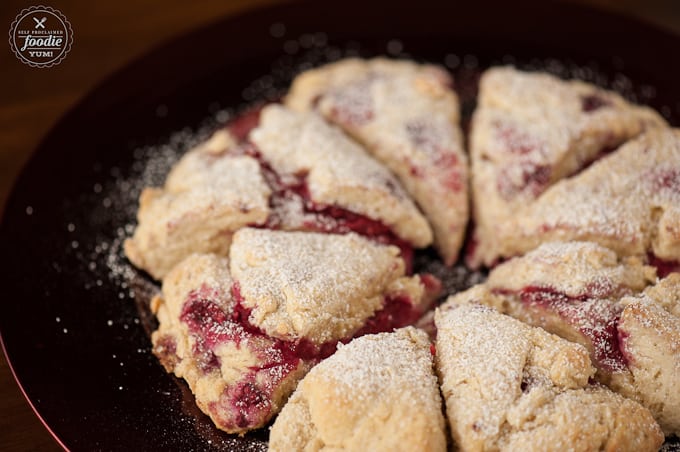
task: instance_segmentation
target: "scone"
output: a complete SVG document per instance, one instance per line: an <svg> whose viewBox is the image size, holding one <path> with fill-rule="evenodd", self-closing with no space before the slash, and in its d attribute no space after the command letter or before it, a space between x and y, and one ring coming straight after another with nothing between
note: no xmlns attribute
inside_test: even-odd
<svg viewBox="0 0 680 452"><path fill-rule="evenodd" d="M134 265L145 270L156 279L161 279L179 262L192 253L215 253L224 255L228 250L233 232L247 225L265 224L269 216L269 199L271 191L262 174L259 163L255 158L232 151L237 147L236 139L226 130L219 130L206 142L187 153L171 170L163 188L145 188L141 194L138 215L138 225L132 237L126 240L124 246L126 255Z"/></svg>
<svg viewBox="0 0 680 452"><path fill-rule="evenodd" d="M395 176L366 153L363 148L313 113L295 113L279 105L270 105L236 120L214 134L210 140L187 153L171 170L163 188L146 188L141 194L137 228L132 237L125 242L125 251L130 261L159 280L175 265L192 252L226 254L234 232L245 226L260 226L273 229L299 230L344 233L354 231L380 242L397 244L408 262L413 247L422 248L432 244L432 232L428 222L408 196Z"/></svg>
<svg viewBox="0 0 680 452"><path fill-rule="evenodd" d="M456 260L463 240L468 217L468 192L467 157L463 149L462 136L459 125L459 108L457 96L451 88L452 82L449 74L435 66L377 58L371 60L347 59L302 73L295 79L285 100L286 105L297 111L317 110L328 120L338 125L366 147L372 154L395 174L429 219L434 233L434 244L448 265Z"/></svg>
<svg viewBox="0 0 680 452"><path fill-rule="evenodd" d="M294 344L270 338L235 317L236 303L231 292L233 283L228 270L228 259L214 255L194 255L188 257L172 270L164 280L162 297L154 299L152 307L159 320L159 328L152 335L153 351L168 372L185 379L194 395L198 407L209 416L218 428L231 433L241 433L263 425L281 408L299 380L311 368L314 358L300 356Z"/></svg>
<svg viewBox="0 0 680 452"><path fill-rule="evenodd" d="M445 401L450 430L456 447L463 451L497 450L502 451L559 451L563 450L584 451L598 450L617 451L657 451L665 438L649 411L636 402L625 398L601 386L587 383L594 371L585 348L499 313L487 307L476 305L470 293L456 295L465 299L448 303L439 308L435 316L437 329L436 364Z"/></svg>
<svg viewBox="0 0 680 452"><path fill-rule="evenodd" d="M650 410L666 433L680 433L680 394L677 390L680 385L680 318L677 314L680 309L680 274L674 272L658 282L653 267L645 265L637 258L618 258L614 252L596 244L583 242L547 243L522 257L511 259L492 270L484 284L469 290L464 298L490 306L532 325L539 326L564 338L581 344L587 348L597 369L596 379L625 396L637 400Z"/></svg>
<svg viewBox="0 0 680 452"><path fill-rule="evenodd" d="M548 74L522 72L508 66L486 70L480 82L478 105L473 116L470 144L475 231L473 245L467 258L472 266L493 265L498 259L526 252L545 240L575 238L594 240L609 245L616 243L629 255L651 251L652 229L636 233L635 226L642 224L656 225L651 217L658 202L644 199L644 192L634 190L633 183L655 178L649 171L676 168L680 160L676 151L669 160L667 145L657 142L640 143L632 148L615 150L622 144L645 131L665 126L663 119L653 110L628 103L619 95L580 81L564 81ZM606 162L598 162L583 174L577 174L609 153L614 153ZM640 204L640 208L621 206L621 200Z"/></svg>
<svg viewBox="0 0 680 452"><path fill-rule="evenodd" d="M518 211L518 215L499 229L498 236L507 246L503 248L503 255L510 256L532 249L539 243L552 240L589 240L607 246L622 256L651 256L650 261L667 272L680 269L680 129L658 129L650 131L623 146L619 150L597 162L580 174L554 185L532 204Z"/></svg>
<svg viewBox="0 0 680 452"><path fill-rule="evenodd" d="M302 113L295 112L281 105L274 104L265 107L260 114L259 125L248 135L260 157L276 175L276 189L272 226L290 230L311 229L342 231L353 230L368 235L381 233L375 223L386 226L398 238L418 248L426 247L432 243L432 232L426 220L402 188L398 180L383 166L371 157L363 148L334 126L328 124L317 114L312 112ZM348 211L347 219L354 213L372 220L362 231L357 223L354 228L343 221L342 215L337 215L340 209Z"/></svg>
<svg viewBox="0 0 680 452"><path fill-rule="evenodd" d="M405 265L397 247L377 244L354 233L341 235L320 233L272 231L264 229L243 228L235 234L230 253L230 272L235 281L234 294L248 322L272 337L290 341L304 340L308 346L321 347L351 337L359 331L363 334L387 330L415 322L429 307L440 290L439 280L430 275L405 276Z"/></svg>
<svg viewBox="0 0 680 452"><path fill-rule="evenodd" d="M338 342L350 340L353 336L398 328L414 322L429 306L437 294L436 280L431 277L404 277L404 264L396 247L378 244L355 234L340 235L244 228L235 233L229 259L212 255L191 255L172 270L163 281L162 296L155 299L152 308L159 320L159 328L152 336L154 351L168 371L186 380L195 396L197 404L213 421L218 428L231 433L241 433L264 426L281 407L298 382L311 366L334 351Z"/></svg>
<svg viewBox="0 0 680 452"><path fill-rule="evenodd" d="M446 451L445 423L441 407L442 403L434 370L430 343L425 332L409 327L390 333L364 336L340 347L335 354L314 368L302 381L277 418L271 430L269 451L312 451L323 450L346 451Z"/></svg>

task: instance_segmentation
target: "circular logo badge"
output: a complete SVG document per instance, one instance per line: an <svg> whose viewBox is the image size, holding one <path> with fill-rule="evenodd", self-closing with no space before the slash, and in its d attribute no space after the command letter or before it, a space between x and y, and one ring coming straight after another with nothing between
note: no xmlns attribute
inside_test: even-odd
<svg viewBox="0 0 680 452"><path fill-rule="evenodd" d="M34 6L22 11L12 23L9 33L9 43L15 55L24 63L32 67L47 68L60 63L70 51L73 40L73 33L71 25L63 14L59 11L50 7L42 6Z"/></svg>

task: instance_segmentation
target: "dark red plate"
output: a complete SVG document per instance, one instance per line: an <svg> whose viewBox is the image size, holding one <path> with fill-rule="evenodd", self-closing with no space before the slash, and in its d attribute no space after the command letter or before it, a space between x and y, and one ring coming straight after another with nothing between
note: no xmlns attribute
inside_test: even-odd
<svg viewBox="0 0 680 452"><path fill-rule="evenodd" d="M237 108L247 102L279 95L296 70L348 54L403 56L447 65L456 75L458 88L464 91L466 113L473 109L474 84L480 69L492 64L513 63L525 68L542 68L567 76L578 76L621 91L628 97L654 106L676 125L680 116L680 62L676 57L680 39L638 22L568 4L541 1L484 3L474 2L374 2L356 0L331 3L311 2L277 6L220 22L170 43L112 76L62 119L43 142L20 177L9 200L0 231L2 290L0 328L7 356L25 393L57 440L73 450L192 450L258 448L266 446L266 430L240 439L218 432L197 410L185 385L166 373L151 354L147 328L153 324L143 306L147 279L132 272L113 251L134 216L134 199L141 181L159 183L170 160L187 144L187 135L171 135L187 126L193 131L222 108ZM175 151L158 145L173 142ZM146 160L156 162L145 172Z"/></svg>

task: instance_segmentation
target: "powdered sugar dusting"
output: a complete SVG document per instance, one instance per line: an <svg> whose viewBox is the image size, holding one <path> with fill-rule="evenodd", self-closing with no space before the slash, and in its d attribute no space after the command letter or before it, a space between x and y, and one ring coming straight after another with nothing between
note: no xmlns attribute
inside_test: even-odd
<svg viewBox="0 0 680 452"><path fill-rule="evenodd" d="M252 309L251 321L272 336L292 339L304 337L318 344L350 336L382 306L383 293L390 284L404 274L404 265L395 247L376 244L355 234L339 235L310 233L282 232L245 228L236 233L230 251L230 269L233 276L240 284L245 306Z"/></svg>
<svg viewBox="0 0 680 452"><path fill-rule="evenodd" d="M435 319L438 330L436 360L453 438L460 448L478 447L513 450L565 448L573 447L576 436L585 448L595 448L623 435L630 435L623 443L634 451L638 448L657 448L663 441L663 435L650 414L639 405L598 386L587 385L593 371L584 348L551 335L487 308L463 301L460 305L452 304L438 311ZM620 419L616 422L611 421L612 412ZM629 442L642 441L634 446Z"/></svg>
<svg viewBox="0 0 680 452"><path fill-rule="evenodd" d="M271 444L275 450L284 450L325 441L338 449L358 450L362 447L375 448L380 444L388 450L397 437L404 441L398 445L407 450L430 446L427 450L437 450L445 448L444 421L441 412L441 401L434 372L429 340L423 332L409 327L395 332L364 336L338 348L335 354L311 370L289 402L291 408L285 407L271 430ZM295 414L302 407L305 415ZM337 422L336 415L342 417L342 422ZM320 431L318 438L313 435ZM321 413L317 407L327 412Z"/></svg>

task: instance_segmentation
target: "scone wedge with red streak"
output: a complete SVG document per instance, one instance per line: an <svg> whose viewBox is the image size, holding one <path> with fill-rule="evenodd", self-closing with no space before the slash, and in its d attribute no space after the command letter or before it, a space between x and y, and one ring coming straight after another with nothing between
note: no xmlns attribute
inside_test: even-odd
<svg viewBox="0 0 680 452"><path fill-rule="evenodd" d="M597 370L595 378L617 392L636 400L649 409L667 434L680 433L680 394L677 390L680 385L680 318L677 314L680 309L680 274L673 273L658 281L654 267L644 265L637 257L618 258L616 253L599 245L585 242L547 243L522 257L511 259L492 270L486 283L469 290L466 298L495 308L527 323L544 329L586 347Z"/></svg>
<svg viewBox="0 0 680 452"><path fill-rule="evenodd" d="M474 303L474 292L456 295L465 300L452 300L438 309L435 318L437 329L436 362L450 428L456 449L464 451L498 450L503 451L525 450L530 451L566 450L581 451L601 450L612 451L657 451L665 438L649 411L636 402L625 398L602 386L589 384L588 380L595 372L585 348L488 308Z"/></svg>
<svg viewBox="0 0 680 452"><path fill-rule="evenodd" d="M441 408L442 403L434 370L430 343L425 333L410 326L394 332L363 336L339 348L335 354L314 368L302 381L276 420L271 430L269 451L318 450L357 451L361 450L382 451L446 451L445 423Z"/></svg>
<svg viewBox="0 0 680 452"><path fill-rule="evenodd" d="M619 231L621 225L630 220L609 208L606 217L595 217L596 207L614 205L618 196L637 203L644 200L630 199L634 193L616 193L601 184L622 183L632 175L641 179L655 157L656 149L646 156L641 148L635 152L634 165L616 149L622 144L648 130L666 127L665 121L653 110L628 103L619 95L576 80L565 81L548 74L523 72L510 67L500 67L487 70L480 81L478 106L473 116L470 144L475 229L474 242L467 261L474 266L494 264L498 259L524 253L547 239L575 237L597 241L601 237L603 245L620 240L622 247L628 246L634 229ZM598 175L585 180L578 173L595 161L612 152L610 163L626 161L611 168L604 165ZM534 202L539 204L564 218L565 222L550 216L543 218L541 213L531 214ZM550 187L569 184L569 189L555 188L561 195L550 195ZM650 212L643 212L640 220L634 215L632 221L646 221ZM650 244L639 241L631 245L640 248ZM665 162L673 166L673 159Z"/></svg>
<svg viewBox="0 0 680 452"><path fill-rule="evenodd" d="M230 271L236 283L235 292L240 308L250 323L272 337L292 341L304 341L312 348L324 348L328 343L334 348L336 342L347 339L358 333L363 334L384 331L414 323L431 305L440 290L440 282L430 275L405 276L405 264L396 246L378 244L353 233L340 235L319 233L274 231L261 229L245 228L235 234L230 253Z"/></svg>
<svg viewBox="0 0 680 452"><path fill-rule="evenodd" d="M588 240L607 246L621 256L651 257L651 262L659 266L663 273L680 270L680 130L659 128L649 131L624 145L614 153L600 160L578 175L554 185L532 204L517 211L517 216L498 230L498 237L507 245L502 254L509 256L522 253L544 242L554 240Z"/></svg>
<svg viewBox="0 0 680 452"><path fill-rule="evenodd" d="M414 322L429 307L437 293L436 280L426 276L404 277L405 265L396 247L378 244L355 234L340 235L244 228L234 234L229 259L212 255L192 255L175 267L164 279L162 295L155 299L152 307L159 320L159 328L152 336L154 351L168 371L185 379L196 397L197 404L213 421L218 428L231 433L241 433L264 426L279 410L300 379L313 365L333 352L338 342L350 340L353 336L398 328Z"/></svg>
<svg viewBox="0 0 680 452"><path fill-rule="evenodd" d="M328 120L339 126L367 148L374 156L396 174L403 185L418 204L432 225L435 245L447 264L453 263L457 258L463 239L468 217L468 182L467 157L463 149L457 96L452 89L452 80L449 74L439 67L380 58L370 60L347 59L304 72L295 79L285 100L286 105L297 111L317 110Z"/></svg>
<svg viewBox="0 0 680 452"><path fill-rule="evenodd" d="M125 245L126 256L135 264L159 280L177 263L193 252L214 253L226 256L234 232L245 226L259 226L275 229L345 233L353 231L380 242L398 244L410 265L411 248L422 248L432 244L432 231L427 221L406 193L397 178L342 132L313 113L296 113L280 105L269 105L235 121L229 126L216 132L208 141L187 153L171 170L163 188L146 188L141 195L137 229Z"/></svg>
<svg viewBox="0 0 680 452"><path fill-rule="evenodd" d="M351 230L369 236L382 236L383 241L400 240L412 247L422 248L432 244L432 231L427 221L406 193L394 175L339 129L325 122L318 114L312 112L298 113L276 103L263 108L258 126L248 135L259 157L273 173L275 180L271 184L277 188L273 200L273 216L269 222L270 226L290 230L318 230L328 232L347 232Z"/></svg>
<svg viewBox="0 0 680 452"><path fill-rule="evenodd" d="M157 279L161 279L179 262L192 253L216 253L224 255L228 250L233 232L249 224L264 224L269 216L269 198L271 191L264 178L257 160L249 156L232 152L238 144L227 130L219 130L206 142L190 151L174 166L162 188L145 188L141 194L137 226L132 237L126 240L124 246L126 255L135 266L143 269Z"/></svg>
<svg viewBox="0 0 680 452"><path fill-rule="evenodd" d="M152 307L159 320L159 327L152 335L153 351L168 372L186 380L200 409L210 417L217 427L231 433L240 433L262 426L281 408L299 380L311 367L315 361L298 355L293 344L269 338L235 316L236 303L232 295L233 281L229 275L227 258L196 254L188 257L172 270L164 279L162 296L153 300Z"/></svg>

